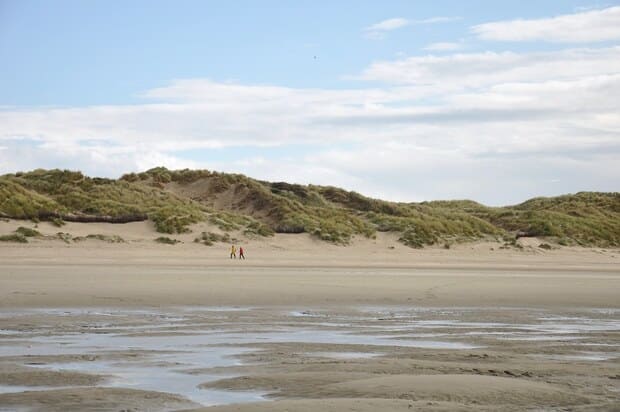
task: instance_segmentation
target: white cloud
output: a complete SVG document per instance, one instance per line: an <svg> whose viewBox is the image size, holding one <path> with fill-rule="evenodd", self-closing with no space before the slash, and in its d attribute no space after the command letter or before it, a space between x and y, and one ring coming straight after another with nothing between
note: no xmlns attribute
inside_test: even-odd
<svg viewBox="0 0 620 412"><path fill-rule="evenodd" d="M380 39L385 38L386 32L398 29L406 26L410 24L409 20L402 18L390 18L392 19L387 19L369 26L364 29L364 37L371 39Z"/></svg>
<svg viewBox="0 0 620 412"><path fill-rule="evenodd" d="M461 17L451 16L437 16L429 18L416 20L411 20L400 17L396 18L387 19L369 26L364 29L364 37L371 39L381 39L385 38L387 32L391 31L411 25L420 25L446 23L456 21L461 19Z"/></svg>
<svg viewBox="0 0 620 412"><path fill-rule="evenodd" d="M409 20L402 18L390 18L392 19L387 19L377 23L370 26L365 29L367 31L388 31L397 29L409 25Z"/></svg>
<svg viewBox="0 0 620 412"><path fill-rule="evenodd" d="M462 43L452 42L436 42L438 43L434 43L427 45L424 49L424 50L433 51L453 51L461 49L463 47Z"/></svg>
<svg viewBox="0 0 620 412"><path fill-rule="evenodd" d="M506 52L461 53L444 56L419 56L393 61L376 62L366 68L358 78L366 80L381 81L390 83L434 87L450 90L465 87L480 87L509 82L533 82L551 80L571 79L600 74L612 74L620 72L620 46L595 49L573 49L557 51L524 53Z"/></svg>
<svg viewBox="0 0 620 412"><path fill-rule="evenodd" d="M428 24L447 23L462 20L462 17L458 16L436 16L438 17L433 17L425 19L415 20L412 21L412 24Z"/></svg>
<svg viewBox="0 0 620 412"><path fill-rule="evenodd" d="M46 167L77 168L90 174L112 176L161 164L170 167L201 167L249 174L257 178L338 185L371 195L401 200L468 197L495 204L515 202L531 196L581 190L618 190L620 150L620 47L529 53L461 53L448 55L413 57L371 64L358 78L387 83L384 87L352 89L306 89L218 82L206 79L181 79L143 93L145 104L62 108L0 109L0 160L0 172ZM188 151L224 150L234 154L241 148L237 157L212 160L185 159ZM277 147L283 155L262 156L256 147ZM295 152L294 145L304 145L304 153Z"/></svg>
<svg viewBox="0 0 620 412"><path fill-rule="evenodd" d="M561 15L557 17L525 20L525 19L491 22L474 26L470 29L481 39L499 41L533 41L538 40L554 42L583 43L620 40L620 5L599 10L592 10L573 14Z"/></svg>

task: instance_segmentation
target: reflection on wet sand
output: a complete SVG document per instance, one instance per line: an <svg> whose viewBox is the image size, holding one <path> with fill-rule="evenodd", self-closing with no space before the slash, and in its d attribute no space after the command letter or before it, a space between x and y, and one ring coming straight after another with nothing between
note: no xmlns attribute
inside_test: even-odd
<svg viewBox="0 0 620 412"><path fill-rule="evenodd" d="M528 362L540 362L557 367L567 362L591 364L610 362L617 367L620 323L617 312L590 310L573 313L551 313L547 311L515 308L386 308L354 307L335 310L327 308L284 310L280 308L208 307L172 307L159 310L65 309L0 312L0 393L9 394L34 390L42 393L55 389L87 388L92 386L167 393L203 406L265 400L277 396L299 396L299 388L257 380L254 385L240 385L240 378L269 372L285 380L298 373L299 386L317 384L314 380L303 374L312 371L325 374L320 365L330 364L333 371L343 374L335 382L347 381L344 377L347 373L356 378L372 378L379 363L388 375L400 371L395 364L399 358L402 364L420 358L416 373L466 373L507 377L534 378L535 372L527 371ZM479 361L464 368L465 358ZM490 362L501 363L501 367L480 366Z"/></svg>

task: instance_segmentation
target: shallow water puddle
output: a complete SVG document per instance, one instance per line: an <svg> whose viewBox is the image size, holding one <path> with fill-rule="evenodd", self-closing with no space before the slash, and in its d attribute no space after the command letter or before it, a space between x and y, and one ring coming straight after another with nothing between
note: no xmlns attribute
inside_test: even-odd
<svg viewBox="0 0 620 412"><path fill-rule="evenodd" d="M227 376L196 373L192 371L208 368L233 366L240 364L236 357L253 349L231 346L222 347L216 345L237 345L291 342L307 343L394 346L447 349L467 349L475 346L462 343L421 340L412 340L407 336L390 336L358 335L343 331L301 328L290 328L253 333L210 330L206 334L196 329L182 329L180 335L163 334L149 334L148 328L139 328L145 335L129 335L117 333L91 333L85 332L47 336L34 336L28 340L28 345L0 346L0 356L93 354L102 357L121 349L143 354L134 360L90 361L46 363L34 366L45 369L81 372L109 376L101 386L130 388L179 394L190 400L207 406L216 404L255 401L263 399L263 392L240 392L200 389L199 385L205 382L220 379ZM330 353L330 357L345 358L367 358L375 354L349 352L339 353ZM25 387L15 387L5 386L0 388L0 392L15 392L32 389ZM157 330L159 325L153 325L153 330Z"/></svg>
<svg viewBox="0 0 620 412"><path fill-rule="evenodd" d="M620 354L616 353L604 352L588 352L584 351L576 354L557 355L553 355L543 356L549 359L569 361L606 361L619 358Z"/></svg>
<svg viewBox="0 0 620 412"><path fill-rule="evenodd" d="M165 310L62 309L49 311L33 310L16 313L20 320L30 314L44 314L46 326L37 325L27 330L13 330L5 324L0 331L0 356L49 355L97 355L93 360L62 362L56 359L33 367L98 374L108 377L100 386L130 388L179 394L197 403L210 405L261 400L264 394L260 392L236 392L198 388L201 383L233 376L209 373L210 368L240 366L240 356L249 352L265 349L263 344L284 343L348 345L341 351L331 349L308 351L303 356L339 359L366 359L383 355L387 347L417 348L429 350L469 350L497 344L507 340L553 342L588 340L584 345L596 345L595 337L620 331L620 319L593 319L593 311L587 316L562 316L519 309L520 315L514 321L508 316L502 316L511 309L438 309L400 308L353 309L340 313L314 309L281 311L265 308L227 307L203 308L178 307ZM561 356L561 360L609 360L618 356L610 352L584 351ZM45 387L0 386L0 393L50 389ZM0 312L0 320L12 317L8 312ZM364 345L363 349L356 351L354 345ZM16 336L20 338L20 344L13 344ZM24 324L30 324L34 319L25 319ZM602 317L616 315L605 313Z"/></svg>
<svg viewBox="0 0 620 412"><path fill-rule="evenodd" d="M133 362L125 361L108 361L57 363L52 363L38 366L47 369L81 372L106 375L111 376L101 385L107 387L118 387L180 394L190 400L207 406L225 403L250 402L264 399L262 392L244 391L235 392L206 389L199 389L201 383L233 376L227 375L192 374L185 372L187 367L194 368L198 367L229 366L220 360L226 357L222 356L218 359L212 355L207 357L215 362L205 361L205 356L201 358L200 353L181 353L173 354L158 355L151 365L143 360ZM223 352L232 353L231 348L220 348ZM194 359L200 360L194 363Z"/></svg>
<svg viewBox="0 0 620 412"><path fill-rule="evenodd" d="M15 393L27 391L45 391L50 390L65 389L70 387L61 386L61 387L56 386L52 387L48 386L34 386L12 385L0 385L0 394L7 393ZM5 411L0 404L0 412ZM77 388L81 386L72 386L69 388ZM13 409L10 410L13 411Z"/></svg>

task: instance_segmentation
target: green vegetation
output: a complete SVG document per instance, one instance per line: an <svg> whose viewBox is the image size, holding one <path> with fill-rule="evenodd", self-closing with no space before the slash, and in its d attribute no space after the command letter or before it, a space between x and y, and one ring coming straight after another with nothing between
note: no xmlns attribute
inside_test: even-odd
<svg viewBox="0 0 620 412"><path fill-rule="evenodd" d="M204 219L204 213L195 205L187 206L176 205L172 206L166 206L158 208L147 216L155 223L156 231L164 233L182 233L189 232L188 226L193 223L196 223Z"/></svg>
<svg viewBox="0 0 620 412"><path fill-rule="evenodd" d="M15 233L21 234L25 237L32 237L41 236L41 233L34 229L29 228L21 226L15 230Z"/></svg>
<svg viewBox="0 0 620 412"><path fill-rule="evenodd" d="M28 237L37 237L42 236L41 233L34 229L29 228L21 226L20 225L13 233L5 235L0 235L0 241L9 242L28 243Z"/></svg>
<svg viewBox="0 0 620 412"><path fill-rule="evenodd" d="M11 175L0 176L0 210L4 215L12 218L27 219L38 217L41 211L54 211L60 209L60 206L53 200L32 190L30 190L14 180Z"/></svg>
<svg viewBox="0 0 620 412"><path fill-rule="evenodd" d="M73 236L71 234L62 232L58 232L56 235L56 239L57 238L65 242L65 243L69 243L73 240Z"/></svg>
<svg viewBox="0 0 620 412"><path fill-rule="evenodd" d="M18 233L14 233L12 234L4 235L0 235L0 241L7 242L28 243L28 241L26 237L22 234Z"/></svg>
<svg viewBox="0 0 620 412"><path fill-rule="evenodd" d="M155 242L165 244L174 245L178 243L181 243L181 241L167 237L159 237L155 239Z"/></svg>
<svg viewBox="0 0 620 412"><path fill-rule="evenodd" d="M124 220L129 221L151 219L155 224L158 231L166 233L177 233L186 231L189 224L204 220L204 208L196 202L176 196L172 193L141 184L135 184L127 181L85 177L82 173L64 170L36 170L31 172L0 176L0 213L8 217L22 219L50 219L55 225L63 225L63 220L92 221L87 219L94 217L104 221Z"/></svg>
<svg viewBox="0 0 620 412"><path fill-rule="evenodd" d="M125 242L123 238L117 235L90 234L84 237L77 237L73 238L73 241L77 242L89 239L93 240L97 240L104 241L110 243L123 243Z"/></svg>
<svg viewBox="0 0 620 412"><path fill-rule="evenodd" d="M268 237L274 235L274 231L267 225L257 221L254 221L247 225L244 231L244 235L250 237Z"/></svg>
<svg viewBox="0 0 620 412"><path fill-rule="evenodd" d="M222 242L229 243L233 240L228 233L223 234L219 234L211 232L202 232L201 235L194 240L195 243L201 243L205 245L210 246L217 242Z"/></svg>
<svg viewBox="0 0 620 412"><path fill-rule="evenodd" d="M225 232L239 232L249 237L270 236L276 233L307 233L319 239L338 244L347 244L354 236L373 237L379 232L394 232L403 244L416 248L432 245L448 245L480 239L504 239L506 247L520 247L516 239L523 236L540 237L553 244L611 247L620 246L620 194L586 192L550 198L538 198L510 207L488 207L469 200L439 201L416 203L397 203L368 198L358 193L330 187L259 181L242 175L221 173L204 170L170 170L159 167L140 173L128 174L117 180L86 177L79 172L55 170L43 170L0 176L0 217L51 220L59 225L68 220L121 222L150 219L160 233L187 233L191 224L206 221ZM205 244L221 241L206 232L196 239Z"/></svg>
<svg viewBox="0 0 620 412"><path fill-rule="evenodd" d="M60 218L52 218L50 221L53 225L57 227L61 227L65 225L66 223Z"/></svg>

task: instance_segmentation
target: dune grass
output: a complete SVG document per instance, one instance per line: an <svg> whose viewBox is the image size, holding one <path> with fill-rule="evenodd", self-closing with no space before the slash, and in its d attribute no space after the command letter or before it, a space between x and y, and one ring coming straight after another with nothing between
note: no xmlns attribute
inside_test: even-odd
<svg viewBox="0 0 620 412"><path fill-rule="evenodd" d="M117 180L88 177L77 171L43 170L0 176L0 216L25 219L48 218L62 224L62 216L82 215L107 217L144 216L153 222L158 231L164 233L184 233L194 222L207 221L225 232L240 232L247 236L270 236L274 233L308 233L322 240L338 244L347 244L354 236L373 237L378 232L395 232L402 243L414 248L483 239L505 239L509 246L520 236L537 236L556 244L609 247L620 247L620 193L585 192L550 198L534 198L518 205L503 207L488 207L470 200L435 201L418 203L398 203L369 198L357 193L333 187L259 181L242 175L221 173L205 170L170 170L159 167L140 173L128 174Z"/></svg>
<svg viewBox="0 0 620 412"><path fill-rule="evenodd" d="M201 235L194 240L195 243L201 243L207 246L212 246L216 242L220 242L229 243L237 240L232 238L228 233L221 234L210 232L202 232Z"/></svg>
<svg viewBox="0 0 620 412"><path fill-rule="evenodd" d="M15 230L15 233L21 234L25 237L34 237L41 236L40 232L34 229L21 226Z"/></svg>
<svg viewBox="0 0 620 412"><path fill-rule="evenodd" d="M117 235L90 234L83 237L74 237L72 240L75 242L86 240L98 240L110 243L125 243L125 240L121 237Z"/></svg>
<svg viewBox="0 0 620 412"><path fill-rule="evenodd" d="M182 241L168 237L166 237L162 236L155 239L154 240L155 242L163 244L174 245L178 243L182 243L180 242Z"/></svg>
<svg viewBox="0 0 620 412"><path fill-rule="evenodd" d="M154 222L157 230L166 233L178 233L186 231L188 226L204 219L205 209L199 204L188 199L183 199L173 194L144 185L132 183L128 181L85 177L82 173L63 170L36 170L32 172L0 176L0 213L11 218L26 219L37 219L49 216L56 225L62 225L62 219L57 216L68 215L110 217L133 216L145 215Z"/></svg>
<svg viewBox="0 0 620 412"><path fill-rule="evenodd" d="M18 233L11 233L13 234L1 235L0 236L0 241L5 242L26 243L28 243L27 237L22 234Z"/></svg>

